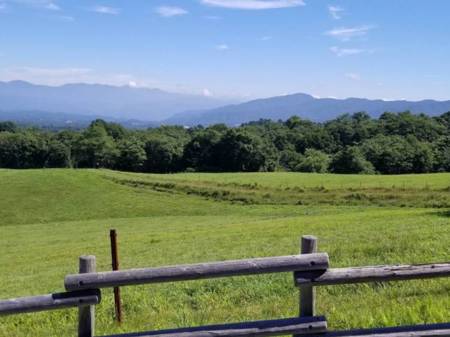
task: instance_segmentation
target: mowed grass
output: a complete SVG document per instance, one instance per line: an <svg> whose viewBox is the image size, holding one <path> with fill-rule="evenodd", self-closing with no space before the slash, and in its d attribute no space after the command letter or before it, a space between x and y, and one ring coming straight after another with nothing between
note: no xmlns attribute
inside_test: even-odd
<svg viewBox="0 0 450 337"><path fill-rule="evenodd" d="M169 265L239 258L294 254L299 251L299 237L304 234L318 235L320 250L329 252L332 266L351 266L379 264L440 262L450 260L450 213L448 204L450 175L446 174L389 177L381 176L342 176L281 173L267 174L200 174L150 175L88 170L40 170L22 171L0 170L0 299L62 291L65 274L77 272L78 255L93 254L97 256L99 270L110 270L109 229L116 228L119 232L121 268ZM103 291L103 303L97 307L97 335L226 322L296 316L298 312L298 293L290 273L259 276L186 282L122 288L125 322L120 328L113 323L112 290ZM450 321L450 279L326 287L318 289L318 313L326 315L332 329L413 324ZM76 309L0 318L0 336L76 336Z"/></svg>

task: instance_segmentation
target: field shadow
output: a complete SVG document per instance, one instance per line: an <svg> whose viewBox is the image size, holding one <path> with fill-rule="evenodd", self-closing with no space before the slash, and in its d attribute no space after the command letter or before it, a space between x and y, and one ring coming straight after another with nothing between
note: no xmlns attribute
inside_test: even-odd
<svg viewBox="0 0 450 337"><path fill-rule="evenodd" d="M434 215L440 217L450 217L450 210L442 210L438 211L428 213L431 215Z"/></svg>

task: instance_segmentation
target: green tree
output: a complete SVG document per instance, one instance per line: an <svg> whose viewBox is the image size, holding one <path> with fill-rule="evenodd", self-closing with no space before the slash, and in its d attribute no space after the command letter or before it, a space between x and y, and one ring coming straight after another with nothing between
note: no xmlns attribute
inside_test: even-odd
<svg viewBox="0 0 450 337"><path fill-rule="evenodd" d="M71 162L71 153L70 148L63 143L53 138L48 139L47 144L47 154L45 167L56 168L62 168L71 167L72 163Z"/></svg>
<svg viewBox="0 0 450 337"><path fill-rule="evenodd" d="M304 156L294 150L285 150L280 153L280 157L279 162L281 167L286 170L291 171L295 171L301 162Z"/></svg>
<svg viewBox="0 0 450 337"><path fill-rule="evenodd" d="M435 171L450 172L450 136L444 136L439 139L433 144L433 148L435 159Z"/></svg>
<svg viewBox="0 0 450 337"><path fill-rule="evenodd" d="M383 134L388 136L397 135L405 137L409 135L416 137L418 140L431 142L435 140L445 133L445 127L435 119L423 114L415 115L407 111L408 112L396 113L385 113L380 116L379 121L379 129Z"/></svg>
<svg viewBox="0 0 450 337"><path fill-rule="evenodd" d="M144 148L145 144L137 137L131 137L124 139L120 140L117 145L118 153L115 162L115 167L120 170L138 172L142 170L145 162L147 158L145 149Z"/></svg>
<svg viewBox="0 0 450 337"><path fill-rule="evenodd" d="M145 146L145 150L147 159L144 163L144 169L146 172L163 173L175 172L181 170L182 166L181 165L182 161L183 149L179 147L176 143L168 138L161 139L151 138L146 141Z"/></svg>
<svg viewBox="0 0 450 337"><path fill-rule="evenodd" d="M396 135L390 136L379 135L363 143L363 150L368 160L373 164L377 171L384 174L396 174L417 172L418 173L431 171L434 163L434 158L431 146L425 142L420 142L412 135L405 137Z"/></svg>
<svg viewBox="0 0 450 337"><path fill-rule="evenodd" d="M184 149L183 156L183 160L185 168L193 169L197 171L215 171L219 170L214 158L214 148L220 140L222 133L213 128L209 128L195 134L189 143L187 143Z"/></svg>
<svg viewBox="0 0 450 337"><path fill-rule="evenodd" d="M331 171L335 173L354 174L371 174L375 173L374 167L365 157L363 153L359 147L355 146L347 146L337 153L333 158L330 165Z"/></svg>
<svg viewBox="0 0 450 337"><path fill-rule="evenodd" d="M127 133L126 129L121 125L117 123L110 123L105 121L101 119L95 119L90 125L90 127L95 127L97 126L101 128L105 129L106 133L115 140L119 140L125 138L125 137Z"/></svg>
<svg viewBox="0 0 450 337"><path fill-rule="evenodd" d="M9 132L13 133L17 131L18 129L17 125L14 123L10 121L6 121L4 122L0 122L0 132Z"/></svg>
<svg viewBox="0 0 450 337"><path fill-rule="evenodd" d="M303 172L326 173L328 170L331 160L330 156L322 151L311 149L307 149L299 164L296 166L295 171Z"/></svg>
<svg viewBox="0 0 450 337"><path fill-rule="evenodd" d="M213 149L215 158L218 165L222 171L235 172L243 171L244 172L265 171L273 169L273 162L266 152L264 151L262 139L252 135L247 132L235 129L229 129L222 137Z"/></svg>
<svg viewBox="0 0 450 337"><path fill-rule="evenodd" d="M48 152L46 145L46 143L39 134L31 132L22 132L18 133L2 132L0 135L0 167L9 168L15 168L24 169L45 167L46 161L46 156Z"/></svg>
<svg viewBox="0 0 450 337"><path fill-rule="evenodd" d="M74 153L76 160L76 167L103 168L110 168L114 167L115 159L118 155L118 151L113 138L109 136L104 126L100 123L92 123L82 134L74 146Z"/></svg>

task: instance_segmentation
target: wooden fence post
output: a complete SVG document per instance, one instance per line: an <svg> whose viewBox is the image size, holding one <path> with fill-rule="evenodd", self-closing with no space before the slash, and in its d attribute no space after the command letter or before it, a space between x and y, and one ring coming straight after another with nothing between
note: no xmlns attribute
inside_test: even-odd
<svg viewBox="0 0 450 337"><path fill-rule="evenodd" d="M300 286L300 317L310 317L315 315L315 290L313 286L309 285ZM301 238L301 254L309 254L317 252L317 237L313 236L306 235Z"/></svg>
<svg viewBox="0 0 450 337"><path fill-rule="evenodd" d="M78 337L93 337L95 329L95 306L91 305L92 306L84 306L79 308L78 331ZM95 256L81 256L79 259L79 273L91 273L96 271L96 260Z"/></svg>

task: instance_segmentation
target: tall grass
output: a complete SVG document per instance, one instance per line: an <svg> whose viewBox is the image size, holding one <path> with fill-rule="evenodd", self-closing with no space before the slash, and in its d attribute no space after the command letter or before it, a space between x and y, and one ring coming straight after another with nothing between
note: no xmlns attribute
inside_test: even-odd
<svg viewBox="0 0 450 337"><path fill-rule="evenodd" d="M435 208L419 195L427 190L430 198L446 197L443 191L448 187L448 175L409 176L405 183L400 181L406 177L385 177L389 182L382 186L392 197L392 203L378 203L356 198L351 203L344 197L348 193L370 194L379 189L372 182L384 177L364 177L360 185L350 176L287 174L188 174L163 176L96 171L52 170L12 171L2 170L0 177L0 298L39 294L63 290L63 279L66 274L76 272L78 255L93 254L97 256L99 270L110 270L108 229L114 227L119 231L121 268L141 267L275 255L294 254L299 251L299 237L303 234L313 234L319 237L319 249L330 254L332 266L351 266L396 263L419 263L448 261L450 254L450 217L447 208ZM296 316L298 309L298 293L293 284L292 274L282 274L210 280L123 288L125 322L121 327L114 325L112 291L105 290L102 304L97 307L98 335L204 324ZM449 321L450 315L450 283L448 279L326 287L318 289L318 313L327 315L331 328L369 327ZM75 336L76 310L61 311L0 318L0 336ZM239 198L253 198L252 203L210 194L224 189ZM302 195L309 202L299 206L292 195ZM322 201L321 196L334 193L336 200Z"/></svg>

